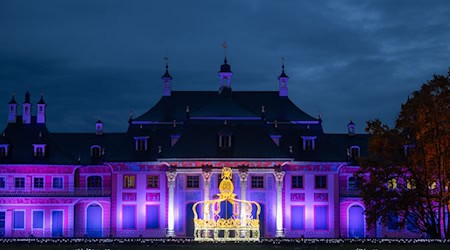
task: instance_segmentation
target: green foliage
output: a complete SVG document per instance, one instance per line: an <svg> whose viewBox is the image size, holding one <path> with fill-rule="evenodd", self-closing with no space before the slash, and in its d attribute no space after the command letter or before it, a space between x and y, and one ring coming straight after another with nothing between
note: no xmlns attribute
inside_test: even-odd
<svg viewBox="0 0 450 250"><path fill-rule="evenodd" d="M412 93L406 103L402 104L400 113L396 121L395 127L391 128L377 119L368 121L366 131L371 135L369 143L369 157L362 160L359 175L364 178L362 197L366 206L366 218L369 225L373 226L379 221L386 223L389 213L393 212L399 215L402 225L409 223L416 224L420 232L426 233L433 238L450 238L449 220L444 214L449 212L450 198L449 194L450 176L450 70L448 76L436 75L418 90ZM412 221L414 217L418 221Z"/></svg>

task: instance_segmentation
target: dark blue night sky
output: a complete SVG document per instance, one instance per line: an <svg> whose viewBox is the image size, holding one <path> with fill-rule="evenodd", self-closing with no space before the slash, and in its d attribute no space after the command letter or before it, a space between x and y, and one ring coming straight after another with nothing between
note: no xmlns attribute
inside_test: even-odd
<svg viewBox="0 0 450 250"><path fill-rule="evenodd" d="M409 94L434 74L446 74L450 65L450 4L448 0L436 1L297 1L159 1L29 0L0 0L0 105L0 122L6 126L7 118L7 105L12 93L16 93L16 100L22 104L25 91L30 90L33 103L37 102L42 91L48 106L48 126L51 131L94 131L95 122L99 117L105 122L105 131L125 131L130 110L137 116L149 109L161 96L161 76L164 72L164 56L169 56L174 90L218 90L219 86L217 73L225 55L221 43L228 42L228 60L234 73L232 86L234 90L278 90L277 77L280 73L281 56L286 58L286 72L290 76L289 97L304 111L314 116L321 114L326 132L346 132L346 125L351 118L357 125L357 131L362 132L366 121L378 117L391 124Z"/></svg>

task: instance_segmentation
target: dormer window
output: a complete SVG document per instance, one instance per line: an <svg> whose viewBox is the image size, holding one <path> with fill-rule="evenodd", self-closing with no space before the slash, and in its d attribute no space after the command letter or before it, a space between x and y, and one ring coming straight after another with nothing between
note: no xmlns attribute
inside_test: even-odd
<svg viewBox="0 0 450 250"><path fill-rule="evenodd" d="M303 150L306 151L314 151L315 149L315 142L316 136L302 136L303 142Z"/></svg>
<svg viewBox="0 0 450 250"><path fill-rule="evenodd" d="M94 146L91 146L90 151L91 153L91 157L95 157L97 158L101 156L102 152L101 146L97 145L92 145Z"/></svg>
<svg viewBox="0 0 450 250"><path fill-rule="evenodd" d="M360 147L358 146L351 146L350 149L350 157L354 158L356 157L360 157Z"/></svg>
<svg viewBox="0 0 450 250"><path fill-rule="evenodd" d="M146 137L135 137L135 147L136 151L147 151L148 149L148 136L144 136Z"/></svg>
<svg viewBox="0 0 450 250"><path fill-rule="evenodd" d="M223 134L221 135L219 135L219 147L222 148L231 148L232 139L231 134L226 134L228 135Z"/></svg>
<svg viewBox="0 0 450 250"><path fill-rule="evenodd" d="M0 144L0 157L7 157L9 152L8 153L9 145L7 144Z"/></svg>
<svg viewBox="0 0 450 250"><path fill-rule="evenodd" d="M45 146L47 145L43 144L33 144L34 150L34 156L37 157L44 157L45 155Z"/></svg>
<svg viewBox="0 0 450 250"><path fill-rule="evenodd" d="M281 135L270 135L270 136L274 143L278 146L280 145L280 141Z"/></svg>

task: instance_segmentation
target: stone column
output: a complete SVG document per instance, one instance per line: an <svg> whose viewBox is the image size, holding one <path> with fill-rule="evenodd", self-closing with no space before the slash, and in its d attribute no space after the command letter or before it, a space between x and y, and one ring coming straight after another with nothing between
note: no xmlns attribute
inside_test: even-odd
<svg viewBox="0 0 450 250"><path fill-rule="evenodd" d="M175 237L174 222L174 198L175 184L177 173L173 170L168 170L170 171L166 172L168 187L168 228L167 232L166 237Z"/></svg>
<svg viewBox="0 0 450 250"><path fill-rule="evenodd" d="M247 185L248 175L248 170L246 169L244 170L239 170L238 174L240 179L240 188L241 192L240 199L242 200L246 200ZM246 225L246 221L247 215L244 206L241 206L241 216L240 214L241 222L241 226L245 226ZM245 232L243 232L242 231L241 236L245 237Z"/></svg>
<svg viewBox="0 0 450 250"><path fill-rule="evenodd" d="M283 221L282 200L282 193L283 183L285 172L276 170L274 174L276 181L276 191L277 189L276 198L276 232L275 237L285 237L283 226Z"/></svg>

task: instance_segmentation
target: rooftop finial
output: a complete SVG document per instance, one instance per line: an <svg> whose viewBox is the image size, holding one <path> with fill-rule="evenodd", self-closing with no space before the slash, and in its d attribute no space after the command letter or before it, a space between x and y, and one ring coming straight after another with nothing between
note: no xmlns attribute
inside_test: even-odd
<svg viewBox="0 0 450 250"><path fill-rule="evenodd" d="M285 65L284 66L285 61L284 56L283 55L281 59L282 61L282 70L284 73Z"/></svg>
<svg viewBox="0 0 450 250"><path fill-rule="evenodd" d="M226 59L227 55L227 43L225 42L223 42L222 46L224 49L224 63L227 64L227 57Z"/></svg>

